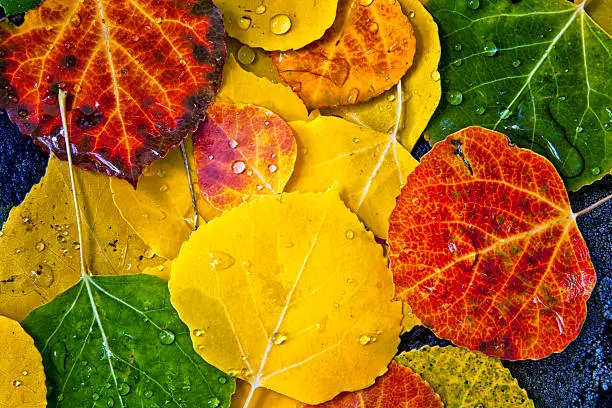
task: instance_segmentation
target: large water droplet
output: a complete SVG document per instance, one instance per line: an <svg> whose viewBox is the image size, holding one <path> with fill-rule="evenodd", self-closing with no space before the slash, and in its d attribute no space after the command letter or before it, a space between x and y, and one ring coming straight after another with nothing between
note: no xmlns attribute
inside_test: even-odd
<svg viewBox="0 0 612 408"><path fill-rule="evenodd" d="M238 23L238 27L244 30L248 30L250 28L251 24L251 18L246 16L243 16L239 18Z"/></svg>
<svg viewBox="0 0 612 408"><path fill-rule="evenodd" d="M164 345L170 345L174 343L175 341L175 334L171 330L165 329L161 331L160 332L158 336L160 343Z"/></svg>
<svg viewBox="0 0 612 408"><path fill-rule="evenodd" d="M211 251L209 253L211 269L214 271L218 271L225 270L231 267L235 263L235 259L229 254L223 252L217 251Z"/></svg>
<svg viewBox="0 0 612 408"><path fill-rule="evenodd" d="M44 242L42 240L35 245L35 249L39 252L43 252L44 251L46 247Z"/></svg>
<svg viewBox="0 0 612 408"><path fill-rule="evenodd" d="M475 10L479 8L480 4L479 0L467 0L466 3L466 4L470 9Z"/></svg>
<svg viewBox="0 0 612 408"><path fill-rule="evenodd" d="M115 402L114 400L113 397L109 397L107 401L107 406L112 408L113 406L114 408Z"/></svg>
<svg viewBox="0 0 612 408"><path fill-rule="evenodd" d="M271 339L272 343L276 345L280 345L284 343L287 340L287 336L279 333L277 333L273 335Z"/></svg>
<svg viewBox="0 0 612 408"><path fill-rule="evenodd" d="M223 376L219 376L218 378L218 382L221 384L226 384L227 382L227 378Z"/></svg>
<svg viewBox="0 0 612 408"><path fill-rule="evenodd" d="M456 91L452 90L447 93L446 98L448 102L452 105L458 105L462 103L463 99L463 95L460 91Z"/></svg>
<svg viewBox="0 0 612 408"><path fill-rule="evenodd" d="M145 391L143 395L145 399L150 399L153 395L154 394L152 390L149 390Z"/></svg>
<svg viewBox="0 0 612 408"><path fill-rule="evenodd" d="M591 173L594 175L599 175L601 171L602 170L598 167L595 167L591 169Z"/></svg>
<svg viewBox="0 0 612 408"><path fill-rule="evenodd" d="M437 82L438 81L439 81L441 76L440 75L439 71L435 70L436 71L432 71L431 75L431 79Z"/></svg>
<svg viewBox="0 0 612 408"><path fill-rule="evenodd" d="M283 14L279 14L271 18L270 23L270 29L273 34L279 35L286 34L291 28L292 24L291 20L287 15Z"/></svg>
<svg viewBox="0 0 612 408"><path fill-rule="evenodd" d="M483 50L485 55L490 57L494 56L498 53L499 49L495 43L491 41L487 41L483 46Z"/></svg>
<svg viewBox="0 0 612 408"><path fill-rule="evenodd" d="M481 115L483 115L484 114L486 109L485 108L484 106L477 106L475 110L476 114Z"/></svg>
<svg viewBox="0 0 612 408"><path fill-rule="evenodd" d="M345 233L345 237L350 240L352 240L353 239L355 235L353 231L351 230L347 230Z"/></svg>
<svg viewBox="0 0 612 408"><path fill-rule="evenodd" d="M97 393L93 393L92 396L92 400L97 401L100 397L101 396Z"/></svg>
<svg viewBox="0 0 612 408"><path fill-rule="evenodd" d="M500 112L500 118L503 120L507 119L512 115L512 111L511 110L506 108Z"/></svg>
<svg viewBox="0 0 612 408"><path fill-rule="evenodd" d="M374 337L366 335L361 335L358 340L361 345L367 345L372 343L376 341L377 340L376 337Z"/></svg>
<svg viewBox="0 0 612 408"><path fill-rule="evenodd" d="M118 388L117 389L118 393L122 396L126 396L131 390L131 389L130 385L124 382L124 383L119 384Z"/></svg>
<svg viewBox="0 0 612 408"><path fill-rule="evenodd" d="M377 23L373 22L368 25L368 31L373 34L376 34L379 30L379 26Z"/></svg>
<svg viewBox="0 0 612 408"><path fill-rule="evenodd" d="M77 13L72 16L71 21L72 26L77 27L81 25L82 20L81 16Z"/></svg>
<svg viewBox="0 0 612 408"><path fill-rule="evenodd" d="M215 398L210 398L208 401L208 407L211 408L218 408L221 404L220 400L218 398L214 397Z"/></svg>
<svg viewBox="0 0 612 408"><path fill-rule="evenodd" d="M21 386L22 382L19 380L15 380L12 382L13 386L17 387Z"/></svg>
<svg viewBox="0 0 612 408"><path fill-rule="evenodd" d="M192 332L195 337L200 337L205 334L204 330L197 328L192 331Z"/></svg>
<svg viewBox="0 0 612 408"><path fill-rule="evenodd" d="M238 60L241 64L248 65L253 63L256 57L256 55L253 49L248 46L244 45L239 48L237 55Z"/></svg>
<svg viewBox="0 0 612 408"><path fill-rule="evenodd" d="M365 7L366 7L370 6L373 2L373 0L359 0L360 5L361 5Z"/></svg>
<svg viewBox="0 0 612 408"><path fill-rule="evenodd" d="M265 5L261 4L258 6L257 6L255 10L256 14L260 15L265 13L267 9Z"/></svg>
<svg viewBox="0 0 612 408"><path fill-rule="evenodd" d="M232 164L232 169L235 174L243 174L246 169L246 164L243 162L245 161L237 161Z"/></svg>
<svg viewBox="0 0 612 408"><path fill-rule="evenodd" d="M275 173L278 169L276 165L274 164L270 164L268 167L269 172L271 173Z"/></svg>
<svg viewBox="0 0 612 408"><path fill-rule="evenodd" d="M358 98L359 94L359 90L356 88L352 88L349 92L347 100L349 104L355 104Z"/></svg>

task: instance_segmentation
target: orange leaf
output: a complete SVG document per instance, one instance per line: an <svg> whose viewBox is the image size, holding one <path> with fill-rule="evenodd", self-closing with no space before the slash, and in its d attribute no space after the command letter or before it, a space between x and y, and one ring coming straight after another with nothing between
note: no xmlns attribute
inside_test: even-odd
<svg viewBox="0 0 612 408"><path fill-rule="evenodd" d="M341 0L338 5L337 17L333 25L321 39L297 51L274 52L273 58L281 76L305 102L309 109L355 104L367 101L389 89L399 81L411 66L414 58L416 42L412 27L397 1L379 0Z"/></svg>
<svg viewBox="0 0 612 408"><path fill-rule="evenodd" d="M65 147L61 134L61 122L57 97L59 88L68 91L69 127L74 162L81 167L126 179L135 185L142 169L155 160L162 157L196 128L204 116L206 107L220 85L222 65L225 57L224 34L220 13L209 0L160 2L149 0L116 1L104 0L46 0L41 7L28 13L25 24L17 28L7 21L0 23L0 108L5 108L22 133L31 135L37 143L65 159Z"/></svg>
<svg viewBox="0 0 612 408"><path fill-rule="evenodd" d="M398 298L408 302L419 319L441 336L463 346L505 359L541 358L562 350L578 335L586 315L586 303L595 284L596 276L584 241L577 227L563 183L552 164L536 153L511 145L505 135L478 127L470 127L447 137L445 141L438 143L409 177L390 219L389 239L391 264Z"/></svg>
<svg viewBox="0 0 612 408"><path fill-rule="evenodd" d="M209 107L207 119L194 136L194 151L198 173L199 185L203 194L210 204L222 211L232 208L254 196L281 193L293 171L297 153L296 141L291 127L277 115L267 109L248 104L236 104L217 102Z"/></svg>
<svg viewBox="0 0 612 408"><path fill-rule="evenodd" d="M439 397L429 385L428 383L412 370L393 361L390 365L387 373L377 379L374 385L362 391L345 393L341 394L331 401L318 405L303 405L303 407L334 408L401 408L405 407L416 408L443 408L444 406Z"/></svg>

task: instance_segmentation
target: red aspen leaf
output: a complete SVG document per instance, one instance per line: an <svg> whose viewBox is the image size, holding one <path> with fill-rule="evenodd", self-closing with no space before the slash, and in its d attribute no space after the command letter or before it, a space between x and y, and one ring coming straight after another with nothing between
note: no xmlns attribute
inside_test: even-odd
<svg viewBox="0 0 612 408"><path fill-rule="evenodd" d="M393 361L390 365L387 373L376 380L374 385L362 391L342 393L331 401L318 405L303 405L303 408L311 407L328 408L394 408L399 407L422 408L443 408L444 406L440 398L425 380L412 370Z"/></svg>
<svg viewBox="0 0 612 408"><path fill-rule="evenodd" d="M221 102L216 102L207 109L208 116L205 122L198 130L193 139L195 156L200 190L210 204L222 211L230 209L255 196L281 193L293 172L297 153L296 141L291 127L276 114L264 108L248 104L236 104Z"/></svg>
<svg viewBox="0 0 612 408"><path fill-rule="evenodd" d="M321 39L299 50L273 53L273 58L281 76L305 102L309 109L348 105L365 102L391 88L402 78L412 64L415 52L416 43L413 29L397 1L379 0L368 1L350 0L341 0L338 4L338 10L335 22Z"/></svg>
<svg viewBox="0 0 612 408"><path fill-rule="evenodd" d="M104 0L46 0L41 7L28 13L25 23L20 28L4 21L0 26L0 107L5 109L22 133L32 136L36 143L66 160L57 96L59 87L68 92L69 126L73 160L80 168L101 172L127 180L134 185L144 167L161 157L196 129L205 114L205 109L220 84L222 67L225 56L224 33L220 14L209 0L170 1L161 3L149 0L135 0L128 2Z"/></svg>
<svg viewBox="0 0 612 408"><path fill-rule="evenodd" d="M579 333L586 314L586 303L597 280L586 245L576 224L562 180L551 163L536 153L510 145L505 135L478 127L471 127L448 136L445 141L438 143L409 177L390 219L389 239L391 264L398 298L408 302L419 319L439 336L471 349L509 360L542 358L564 349Z"/></svg>

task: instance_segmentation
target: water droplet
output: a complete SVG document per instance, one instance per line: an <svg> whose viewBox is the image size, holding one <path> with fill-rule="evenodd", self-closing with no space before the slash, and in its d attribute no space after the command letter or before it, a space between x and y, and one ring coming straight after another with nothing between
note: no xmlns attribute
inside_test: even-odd
<svg viewBox="0 0 612 408"><path fill-rule="evenodd" d="M387 1L389 5L394 5L396 1L397 0L389 0Z"/></svg>
<svg viewBox="0 0 612 408"><path fill-rule="evenodd" d="M97 401L100 397L101 396L97 393L93 393L92 395L92 399L95 401Z"/></svg>
<svg viewBox="0 0 612 408"><path fill-rule="evenodd" d="M242 16L238 21L238 27L244 30L248 30L250 28L251 24L251 18L246 16Z"/></svg>
<svg viewBox="0 0 612 408"><path fill-rule="evenodd" d="M59 234L56 238L57 242L62 243L63 243L67 240L66 239L64 236L60 235Z"/></svg>
<svg viewBox="0 0 612 408"><path fill-rule="evenodd" d="M435 81L439 81L441 76L440 75L439 71L436 70L431 73L431 79Z"/></svg>
<svg viewBox="0 0 612 408"><path fill-rule="evenodd" d="M27 376L29 374L27 370L23 370L25 371L22 371L22 375L25 376Z"/></svg>
<svg viewBox="0 0 612 408"><path fill-rule="evenodd" d="M114 407L115 403L113 398L111 397L109 397L107 401L107 406L110 407Z"/></svg>
<svg viewBox="0 0 612 408"><path fill-rule="evenodd" d="M520 66L521 65L521 61L519 59L514 59L516 60L513 60L512 65L514 68L515 66L515 68Z"/></svg>
<svg viewBox="0 0 612 408"><path fill-rule="evenodd" d="M349 104L353 104L356 103L357 100L359 95L359 90L356 88L352 88L349 92L347 101L348 101Z"/></svg>
<svg viewBox="0 0 612 408"><path fill-rule="evenodd" d="M357 137L355 137L354 139L353 137L353 142L355 143L359 143L360 141L361 140Z"/></svg>
<svg viewBox="0 0 612 408"><path fill-rule="evenodd" d="M73 242L72 244L72 248L75 250L79 250L80 249L80 245L79 242Z"/></svg>
<svg viewBox="0 0 612 408"><path fill-rule="evenodd" d="M270 121L266 120L264 123L264 124L266 127L270 126Z"/></svg>
<svg viewBox="0 0 612 408"><path fill-rule="evenodd" d="M175 333L170 330L165 329L161 331L160 332L158 336L160 343L164 345L170 345L174 343L175 339Z"/></svg>
<svg viewBox="0 0 612 408"><path fill-rule="evenodd" d="M582 128L584 127L578 126L576 128L576 133L580 133L583 132L584 129Z"/></svg>
<svg viewBox="0 0 612 408"><path fill-rule="evenodd" d="M256 14L260 15L265 13L267 9L265 5L261 4L262 5L257 6L255 10Z"/></svg>
<svg viewBox="0 0 612 408"><path fill-rule="evenodd" d="M281 35L287 33L291 29L292 23L290 19L287 15L279 14L275 16L270 20L270 28L271 32L277 35Z"/></svg>
<svg viewBox="0 0 612 408"><path fill-rule="evenodd" d="M458 105L462 103L463 99L463 95L461 92L457 91L449 91L446 96L447 101L452 105Z"/></svg>
<svg viewBox="0 0 612 408"><path fill-rule="evenodd" d="M476 114L481 115L483 115L485 112L485 107L483 106L477 106L475 110Z"/></svg>
<svg viewBox="0 0 612 408"><path fill-rule="evenodd" d="M150 399L153 395L154 394L152 390L149 390L145 391L143 395L146 399Z"/></svg>
<svg viewBox="0 0 612 408"><path fill-rule="evenodd" d="M124 382L119 385L117 389L119 394L122 396L126 396L131 390L131 389L130 385Z"/></svg>
<svg viewBox="0 0 612 408"><path fill-rule="evenodd" d="M134 42L138 42L140 40L140 36L139 36L135 34L131 36L131 40Z"/></svg>
<svg viewBox="0 0 612 408"><path fill-rule="evenodd" d="M231 138L228 142L229 147L233 149L234 149L238 146L238 142L236 140L232 139Z"/></svg>
<svg viewBox="0 0 612 408"><path fill-rule="evenodd" d="M25 118L29 115L28 111L24 109L20 109L18 112L19 117L21 118Z"/></svg>
<svg viewBox="0 0 612 408"><path fill-rule="evenodd" d="M595 167L591 169L591 173L594 175L599 175L601 171L599 167Z"/></svg>
<svg viewBox="0 0 612 408"><path fill-rule="evenodd" d="M159 191L162 192L166 192L168 189L169 188L168 185L164 184L163 184L159 187Z"/></svg>
<svg viewBox="0 0 612 408"><path fill-rule="evenodd" d="M296 83L292 85L292 90L295 92L300 92L302 87L302 84L299 82Z"/></svg>
<svg viewBox="0 0 612 408"><path fill-rule="evenodd" d="M374 0L359 0L360 5L365 6L363 7L367 7L371 5L373 1Z"/></svg>
<svg viewBox="0 0 612 408"><path fill-rule="evenodd" d="M421 200L417 197L413 198L411 202L412 202L412 204L416 206L419 205L420 201Z"/></svg>
<svg viewBox="0 0 612 408"><path fill-rule="evenodd" d="M377 23L373 22L368 25L368 31L373 34L376 34L379 30L379 26Z"/></svg>
<svg viewBox="0 0 612 408"><path fill-rule="evenodd" d="M280 345L284 343L287 339L287 336L279 333L276 333L275 335L274 333L271 339L272 343L276 345Z"/></svg>
<svg viewBox="0 0 612 408"><path fill-rule="evenodd" d="M268 167L269 172L271 173L275 173L278 169L276 165L274 164L270 164Z"/></svg>
<svg viewBox="0 0 612 408"><path fill-rule="evenodd" d="M415 12L414 11L410 11L409 13L409 17L412 18L416 17L415 16Z"/></svg>
<svg viewBox="0 0 612 408"><path fill-rule="evenodd" d="M458 67L462 65L462 60L460 59L456 59L458 60L455 60L450 64L456 67Z"/></svg>
<svg viewBox="0 0 612 408"><path fill-rule="evenodd" d="M559 101L565 101L566 99L566 97L565 96L561 96L557 99L559 99Z"/></svg>
<svg viewBox="0 0 612 408"><path fill-rule="evenodd" d="M227 382L227 378L223 376L219 376L221 377L218 377L218 382L221 384L226 384Z"/></svg>
<svg viewBox="0 0 612 408"><path fill-rule="evenodd" d="M211 251L209 253L211 269L214 271L220 271L225 270L231 267L235 263L235 259L229 254L223 252L217 251Z"/></svg>
<svg viewBox="0 0 612 408"><path fill-rule="evenodd" d="M245 161L237 161L232 164L232 169L235 174L241 174L246 170L246 166L244 162Z"/></svg>
<svg viewBox="0 0 612 408"><path fill-rule="evenodd" d="M500 112L500 118L503 120L507 119L512 115L512 111L511 110L506 108Z"/></svg>
<svg viewBox="0 0 612 408"><path fill-rule="evenodd" d="M215 397L208 400L208 407L211 408L218 408L221 404L220 400L217 398Z"/></svg>
<svg viewBox="0 0 612 408"><path fill-rule="evenodd" d="M60 402L64 400L64 396L63 393L60 393L56 398L57 401Z"/></svg>
<svg viewBox="0 0 612 408"><path fill-rule="evenodd" d="M162 18L160 17L156 17L154 20L156 24L161 24L162 22Z"/></svg>
<svg viewBox="0 0 612 408"><path fill-rule="evenodd" d="M350 240L352 240L353 239L355 235L353 231L351 230L347 230L345 233L345 237Z"/></svg>
<svg viewBox="0 0 612 408"><path fill-rule="evenodd" d="M394 94L391 94L387 95L387 99L390 103L391 102L395 101L396 98Z"/></svg>
<svg viewBox="0 0 612 408"><path fill-rule="evenodd" d="M466 3L469 8L473 10L475 10L479 8L480 4L479 0L467 0Z"/></svg>
<svg viewBox="0 0 612 408"><path fill-rule="evenodd" d="M496 55L499 50L497 46L494 42L490 41L487 41L483 46L484 54L487 56L491 57Z"/></svg>
<svg viewBox="0 0 612 408"><path fill-rule="evenodd" d="M457 51L460 51L462 48L462 44L458 43L454 45L454 49Z"/></svg>
<svg viewBox="0 0 612 408"><path fill-rule="evenodd" d="M13 386L17 387L21 386L22 382L19 380L15 380L12 382Z"/></svg>
<svg viewBox="0 0 612 408"><path fill-rule="evenodd" d="M372 343L376 341L377 339L374 337L373 337L366 335L361 335L358 340L361 345L367 345Z"/></svg>
<svg viewBox="0 0 612 408"><path fill-rule="evenodd" d="M81 25L82 20L81 16L77 13L76 15L75 13L71 19L71 24L75 27L77 27Z"/></svg>
<svg viewBox="0 0 612 408"><path fill-rule="evenodd" d="M73 91L75 94L80 92L81 90L81 86L77 84L73 86Z"/></svg>
<svg viewBox="0 0 612 408"><path fill-rule="evenodd" d="M42 252L44 251L46 247L43 241L39 241L35 246L35 248L38 252Z"/></svg>
<svg viewBox="0 0 612 408"><path fill-rule="evenodd" d="M208 156L209 161L210 160L213 160L214 158L214 154L213 156L212 154Z"/></svg>
<svg viewBox="0 0 612 408"><path fill-rule="evenodd" d="M59 373L64 373L66 370L66 359L68 355L68 351L66 345L63 341L59 341L52 346L50 353L50 357L53 364Z"/></svg>
<svg viewBox="0 0 612 408"><path fill-rule="evenodd" d="M249 47L245 45L244 45L239 48L239 49L237 53L237 58L240 63L246 65L252 64L254 61L256 57L254 50Z"/></svg>

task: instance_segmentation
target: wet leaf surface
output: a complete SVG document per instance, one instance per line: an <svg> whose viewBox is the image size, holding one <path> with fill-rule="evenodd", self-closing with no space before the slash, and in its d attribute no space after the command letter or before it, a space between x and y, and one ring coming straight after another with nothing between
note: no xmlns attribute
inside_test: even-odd
<svg viewBox="0 0 612 408"><path fill-rule="evenodd" d="M391 264L398 298L408 302L419 319L439 336L469 348L510 360L544 357L563 350L579 333L586 315L586 304L595 283L595 274L583 239L576 225L562 181L551 164L531 151L509 145L505 135L473 126L453 135L436 145L409 177L391 216L389 238Z"/></svg>
<svg viewBox="0 0 612 408"><path fill-rule="evenodd" d="M45 377L41 356L34 345L34 341L23 329L18 322L0 315L0 348L3 354L0 360L0 406L8 408L43 408L47 406L46 397Z"/></svg>
<svg viewBox="0 0 612 408"><path fill-rule="evenodd" d="M208 118L193 137L195 160L198 171L199 187L208 202L216 208L222 211L230 209L249 199L263 195L278 194L282 192L293 171L297 152L295 137L291 128L282 118L267 109L248 104L235 104L223 102L216 102L207 110Z"/></svg>
<svg viewBox="0 0 612 408"><path fill-rule="evenodd" d="M1 76L0 107L5 108L22 133L32 136L38 144L64 158L66 151L60 134L61 126L57 97L59 88L68 91L68 119L74 162L82 168L102 172L128 180L135 185L143 168L163 156L197 127L205 112L205 108L220 84L223 61L225 56L224 33L220 15L209 0L194 0L169 4L163 7L149 0L126 2L87 0L46 0L41 7L28 13L25 23L19 27L7 22L0 23L0 48Z"/></svg>
<svg viewBox="0 0 612 408"><path fill-rule="evenodd" d="M191 330L195 349L211 364L252 384L255 388L264 387L308 403L321 403L344 391L357 390L371 385L376 377L385 372L399 342L401 303L392 301L393 287L387 262L373 236L344 205L334 191L321 194L295 193L262 197L225 213L194 233L173 263L170 284L172 303Z"/></svg>
<svg viewBox="0 0 612 408"><path fill-rule="evenodd" d="M338 12L334 24L321 39L297 51L287 51L273 54L273 58L280 75L304 101L309 110L320 108L355 104L368 101L394 86L412 65L416 44L413 28L398 3L384 0L365 1L351 0L341 0L338 4Z"/></svg>
<svg viewBox="0 0 612 408"><path fill-rule="evenodd" d="M188 329L171 306L167 283L156 277L143 275L116 277L86 277L48 304L33 311L23 322L23 326L34 339L43 357L49 390L49 403L51 407L117 406L192 406L227 407L235 385L233 379L205 362L193 350Z"/></svg>
<svg viewBox="0 0 612 408"><path fill-rule="evenodd" d="M612 118L610 108L612 88L608 73L610 64L611 37L595 24L583 7L564 0L547 0L512 2L430 0L425 4L440 26L443 57L439 68L443 79L443 97L439 108L426 132L434 143L467 126L479 125L506 133L520 146L532 149L548 158L556 167L569 189L574 191L608 174L612 168L612 156L609 152L612 141Z"/></svg>

